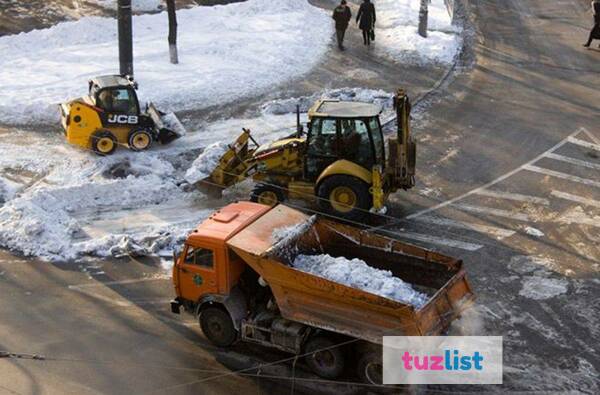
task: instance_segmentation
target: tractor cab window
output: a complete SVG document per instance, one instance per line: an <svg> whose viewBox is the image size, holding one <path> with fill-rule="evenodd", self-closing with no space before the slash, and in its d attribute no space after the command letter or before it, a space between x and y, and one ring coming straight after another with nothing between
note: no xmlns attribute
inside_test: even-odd
<svg viewBox="0 0 600 395"><path fill-rule="evenodd" d="M212 250L203 248L188 246L186 253L185 260L185 264L194 265L212 269L214 260L214 254Z"/></svg>
<svg viewBox="0 0 600 395"><path fill-rule="evenodd" d="M320 118L313 118L308 138L306 160L306 176L309 178L317 177L325 168L337 160L339 156L338 149L338 144L337 123L336 119Z"/></svg>
<svg viewBox="0 0 600 395"><path fill-rule="evenodd" d="M376 163L379 164L384 165L385 159L385 142L378 118L374 117L369 119L369 127L374 146L375 158Z"/></svg>
<svg viewBox="0 0 600 395"><path fill-rule="evenodd" d="M98 95L97 105L101 108L110 113L111 112L124 114L135 115L138 113L138 104L135 95L131 89L123 88L108 88L100 91Z"/></svg>
<svg viewBox="0 0 600 395"><path fill-rule="evenodd" d="M374 164L372 143L369 134L369 130L365 121L360 119L343 119L341 122L341 147L344 159L345 159L358 164L370 170Z"/></svg>

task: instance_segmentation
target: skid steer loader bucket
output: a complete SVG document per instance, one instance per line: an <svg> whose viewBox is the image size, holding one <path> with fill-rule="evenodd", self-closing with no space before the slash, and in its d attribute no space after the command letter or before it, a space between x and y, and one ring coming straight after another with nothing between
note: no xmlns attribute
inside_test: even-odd
<svg viewBox="0 0 600 395"><path fill-rule="evenodd" d="M162 144L167 144L185 135L185 128L174 113L166 113L159 111L151 102L148 106L148 114L152 119L158 132L157 140Z"/></svg>
<svg viewBox="0 0 600 395"><path fill-rule="evenodd" d="M228 148L220 158L216 167L212 171L209 176L197 182L196 187L201 191L212 196L220 197L222 191L228 187L242 181L252 175L255 166L254 157L254 153L259 147L258 143L253 139L248 129L243 129L242 133L233 144L226 145ZM205 154L203 153L199 159Z"/></svg>

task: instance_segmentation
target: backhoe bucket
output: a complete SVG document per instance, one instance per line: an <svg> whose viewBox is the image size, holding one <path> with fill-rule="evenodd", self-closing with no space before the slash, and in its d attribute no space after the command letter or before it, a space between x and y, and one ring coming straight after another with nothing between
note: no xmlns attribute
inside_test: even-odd
<svg viewBox="0 0 600 395"><path fill-rule="evenodd" d="M152 119L158 132L157 140L163 145L168 144L186 134L184 127L174 113L166 113L159 111L151 102L148 106L148 114Z"/></svg>
<svg viewBox="0 0 600 395"><path fill-rule="evenodd" d="M226 188L242 181L249 177L254 168L253 155L258 147L258 145L250 135L250 131L244 128L242 133L233 144L227 145L227 149L219 160L217 165L209 176L199 181L195 184L201 191L212 196L219 194ZM211 154L205 151L199 159L204 155L211 156ZM250 141L255 145L250 147Z"/></svg>

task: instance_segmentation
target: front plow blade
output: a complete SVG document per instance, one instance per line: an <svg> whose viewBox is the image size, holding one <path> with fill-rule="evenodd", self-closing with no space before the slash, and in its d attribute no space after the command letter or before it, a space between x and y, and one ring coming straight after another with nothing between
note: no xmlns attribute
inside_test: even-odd
<svg viewBox="0 0 600 395"><path fill-rule="evenodd" d="M157 140L162 144L168 144L186 134L185 128L174 113L170 112L169 114L159 111L151 102L148 106L148 114L152 119L158 132Z"/></svg>

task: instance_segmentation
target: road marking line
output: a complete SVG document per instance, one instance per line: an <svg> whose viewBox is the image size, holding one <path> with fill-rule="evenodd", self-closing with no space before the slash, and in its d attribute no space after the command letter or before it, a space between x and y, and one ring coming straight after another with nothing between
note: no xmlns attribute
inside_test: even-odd
<svg viewBox="0 0 600 395"><path fill-rule="evenodd" d="M171 277L167 275L159 275L161 276L143 278L122 280L116 281L101 282L93 283L87 283L75 285L68 285L68 289L79 289L83 288L104 286L113 285L117 285L130 284L150 281L154 281L169 280Z"/></svg>
<svg viewBox="0 0 600 395"><path fill-rule="evenodd" d="M576 176L536 166L530 165L524 166L524 170L535 172L560 178L590 186L600 187L600 181L597 181Z"/></svg>
<svg viewBox="0 0 600 395"><path fill-rule="evenodd" d="M565 192L554 190L551 193L551 195L559 198L579 203L591 206L600 208L600 201L598 201L591 199L585 198L577 195L573 195Z"/></svg>
<svg viewBox="0 0 600 395"><path fill-rule="evenodd" d="M521 194L483 189L484 190L477 191L476 194L491 197L519 201L535 203L548 206L551 203L548 199L526 195Z"/></svg>
<svg viewBox="0 0 600 395"><path fill-rule="evenodd" d="M473 230L478 232L488 234L501 240L507 237L513 236L516 232L511 230L486 225L467 222L457 221L451 219L438 217L427 216L417 217L417 221L432 224L445 226L469 230Z"/></svg>
<svg viewBox="0 0 600 395"><path fill-rule="evenodd" d="M529 215L522 213L515 213L510 211L480 206L476 206L464 204L452 204L452 206L464 211L484 214L488 214L492 215L526 222L530 220Z"/></svg>
<svg viewBox="0 0 600 395"><path fill-rule="evenodd" d="M443 238L434 236L415 233L409 232L399 232L394 234L396 237L419 241L451 247L465 250L470 251L474 251L478 250L484 246L479 244L465 242L457 240Z"/></svg>
<svg viewBox="0 0 600 395"><path fill-rule="evenodd" d="M573 144L598 151L600 151L600 145L598 144L591 143L577 138L573 136L569 136L567 141Z"/></svg>
<svg viewBox="0 0 600 395"><path fill-rule="evenodd" d="M550 153L545 156L548 158L576 165L594 169L600 169L600 164L593 163L573 158L565 156L552 153Z"/></svg>
<svg viewBox="0 0 600 395"><path fill-rule="evenodd" d="M585 128L582 128L582 130L589 138L595 142L595 143L600 145L600 139L599 139L589 131Z"/></svg>
<svg viewBox="0 0 600 395"><path fill-rule="evenodd" d="M457 201L490 187L508 178L522 170L526 166L534 163L544 157L548 153L552 152L561 147L567 143L568 138L563 140L534 158L528 162L481 186L456 197L440 203L431 207L422 210L405 217L405 219L413 219L444 207L454 203ZM583 128L579 128L568 137L572 137L586 130Z"/></svg>
<svg viewBox="0 0 600 395"><path fill-rule="evenodd" d="M595 227L600 227L600 221L595 218L559 218L557 222L567 224L574 224L585 225Z"/></svg>

